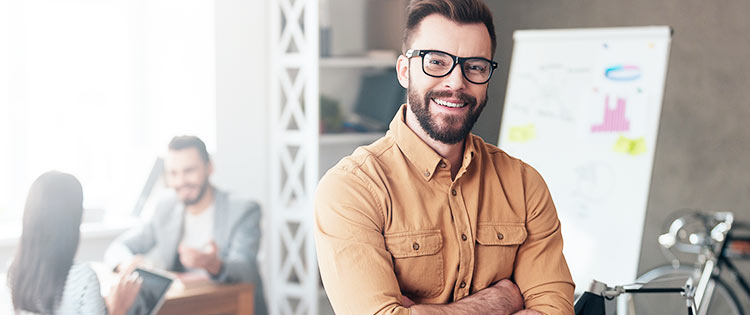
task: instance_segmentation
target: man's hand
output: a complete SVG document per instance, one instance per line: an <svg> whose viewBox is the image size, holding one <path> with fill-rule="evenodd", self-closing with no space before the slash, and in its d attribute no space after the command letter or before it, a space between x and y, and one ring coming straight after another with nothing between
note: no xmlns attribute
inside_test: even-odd
<svg viewBox="0 0 750 315"><path fill-rule="evenodd" d="M517 286L510 280L505 279L496 283L489 287L479 291L472 295L447 305L429 305L427 304L408 306L404 303L404 307L410 307L413 315L426 314L436 315L443 314L449 315L492 314L501 314L505 315L514 314L522 310L524 303L523 298ZM405 301L411 301L405 296Z"/></svg>
<svg viewBox="0 0 750 315"><path fill-rule="evenodd" d="M414 305L416 305L416 303L406 296L404 295L402 295L402 306L408 308Z"/></svg>
<svg viewBox="0 0 750 315"><path fill-rule="evenodd" d="M218 256L218 250L215 242L211 241L208 251L201 251L182 245L179 246L178 250L181 263L187 268L204 269L213 275L217 275L221 271L222 263Z"/></svg>

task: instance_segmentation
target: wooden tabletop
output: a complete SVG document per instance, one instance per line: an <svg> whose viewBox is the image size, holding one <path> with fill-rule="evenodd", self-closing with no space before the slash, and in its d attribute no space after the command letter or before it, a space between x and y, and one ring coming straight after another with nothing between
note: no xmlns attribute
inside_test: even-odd
<svg viewBox="0 0 750 315"><path fill-rule="evenodd" d="M215 284L211 283L183 289L170 289L164 304L158 314L162 315L177 314L232 314L253 315L253 297L254 285L244 283L236 284Z"/></svg>

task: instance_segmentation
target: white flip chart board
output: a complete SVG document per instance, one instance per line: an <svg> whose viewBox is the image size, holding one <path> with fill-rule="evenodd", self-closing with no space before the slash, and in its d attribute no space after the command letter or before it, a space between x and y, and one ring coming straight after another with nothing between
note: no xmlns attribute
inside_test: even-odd
<svg viewBox="0 0 750 315"><path fill-rule="evenodd" d="M672 31L667 26L618 28L535 30L516 31L508 84L499 137L499 147L536 168L545 178L557 208L564 240L564 252L578 292L584 291L593 278L611 285L632 283L636 278L660 115Z"/></svg>

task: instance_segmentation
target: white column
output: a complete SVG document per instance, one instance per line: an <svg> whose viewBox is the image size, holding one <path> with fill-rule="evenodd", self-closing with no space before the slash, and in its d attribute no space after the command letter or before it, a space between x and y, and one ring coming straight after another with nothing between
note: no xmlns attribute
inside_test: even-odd
<svg viewBox="0 0 750 315"><path fill-rule="evenodd" d="M317 314L319 276L312 233L313 219L313 199L318 177L318 28L318 5L316 0L272 0L270 11L270 120L270 219L270 244L269 314Z"/></svg>

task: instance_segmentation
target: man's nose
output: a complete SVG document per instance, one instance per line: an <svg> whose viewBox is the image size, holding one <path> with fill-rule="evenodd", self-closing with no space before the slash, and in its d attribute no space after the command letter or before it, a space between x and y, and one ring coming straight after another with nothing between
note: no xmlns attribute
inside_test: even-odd
<svg viewBox="0 0 750 315"><path fill-rule="evenodd" d="M172 183L173 187L177 187L175 188L182 186L184 183L184 175L181 173L177 173L172 175Z"/></svg>
<svg viewBox="0 0 750 315"><path fill-rule="evenodd" d="M461 64L457 64L451 72L445 77L443 82L444 86L453 90L460 90L464 88L466 84L465 78L464 78Z"/></svg>

